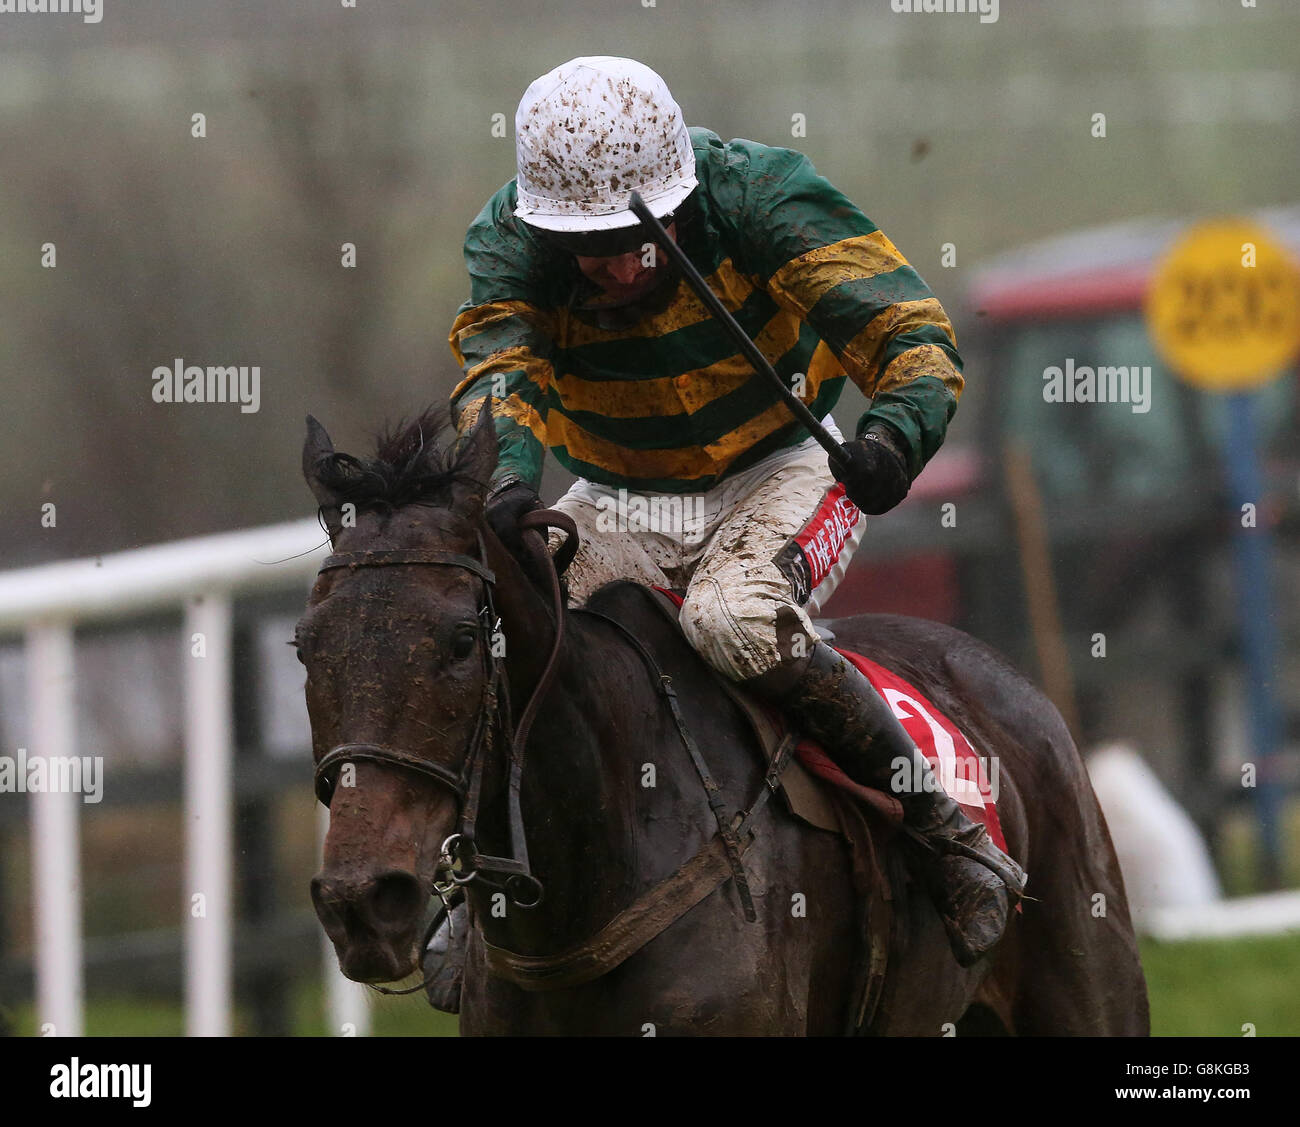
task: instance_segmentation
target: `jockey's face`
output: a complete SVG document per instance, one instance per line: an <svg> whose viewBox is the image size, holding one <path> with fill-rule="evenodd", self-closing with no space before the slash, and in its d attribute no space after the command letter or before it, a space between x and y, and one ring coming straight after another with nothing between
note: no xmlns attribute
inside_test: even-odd
<svg viewBox="0 0 1300 1127"><path fill-rule="evenodd" d="M586 277L599 286L609 298L620 303L632 301L653 289L658 279L658 272L664 268L663 253L653 246L648 250L637 250L617 256L599 257L575 256L579 268ZM676 225L674 221L666 229L670 237L676 238Z"/></svg>

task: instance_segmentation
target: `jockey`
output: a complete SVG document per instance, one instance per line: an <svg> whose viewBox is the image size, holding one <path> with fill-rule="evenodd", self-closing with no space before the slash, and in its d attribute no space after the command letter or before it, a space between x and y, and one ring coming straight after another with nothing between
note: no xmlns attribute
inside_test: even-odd
<svg viewBox="0 0 1300 1127"><path fill-rule="evenodd" d="M465 374L450 398L463 435L490 401L500 452L487 507L487 520L508 542L520 515L536 505L545 450L579 478L556 506L577 523L582 545L568 572L570 598L579 605L604 583L622 577L686 591L680 618L687 640L713 668L785 710L858 783L896 792L907 824L932 846L921 866L959 964L970 965L997 943L1026 876L931 778L927 761L867 679L818 636L811 620L841 579L863 532L864 518L893 509L941 443L964 384L951 323L930 289L884 234L798 152L688 127L661 77L638 61L584 56L557 67L527 88L516 114L517 176L494 194L468 230L464 251L472 287L450 331L450 345ZM627 207L632 191L637 191L788 384L838 441L844 438L829 415L848 377L873 401L844 449L848 465L833 476L825 453L742 355Z"/></svg>

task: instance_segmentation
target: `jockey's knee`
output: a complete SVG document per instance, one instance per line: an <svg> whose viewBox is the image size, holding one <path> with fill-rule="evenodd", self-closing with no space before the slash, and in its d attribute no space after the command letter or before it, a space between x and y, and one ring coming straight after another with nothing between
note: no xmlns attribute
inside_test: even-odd
<svg viewBox="0 0 1300 1127"><path fill-rule="evenodd" d="M688 643L715 669L734 681L748 681L800 660L815 641L816 634L804 611L789 600L762 589L749 589L744 584L728 589L715 577L699 577L689 588L679 616Z"/></svg>

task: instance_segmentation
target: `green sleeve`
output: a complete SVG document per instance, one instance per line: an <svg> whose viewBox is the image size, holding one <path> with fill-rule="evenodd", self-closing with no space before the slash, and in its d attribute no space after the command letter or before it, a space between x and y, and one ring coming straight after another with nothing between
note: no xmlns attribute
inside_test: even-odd
<svg viewBox="0 0 1300 1127"><path fill-rule="evenodd" d="M802 317L832 350L855 383L873 402L858 424L857 434L873 423L890 426L903 449L914 478L942 443L964 383L951 323L930 288L882 231L797 151L738 140L728 144L730 157L719 177L724 213L731 202L738 267L760 278L776 300Z"/></svg>
<svg viewBox="0 0 1300 1127"><path fill-rule="evenodd" d="M535 241L513 217L514 186L512 181L490 200L468 230L463 253L470 279L470 298L460 306L448 342L465 375L451 394L451 407L458 431L463 434L476 421L484 400L491 395L494 425L499 441L499 459L492 483L512 476L539 487L545 451L546 392L553 377L552 320L545 308L544 267Z"/></svg>

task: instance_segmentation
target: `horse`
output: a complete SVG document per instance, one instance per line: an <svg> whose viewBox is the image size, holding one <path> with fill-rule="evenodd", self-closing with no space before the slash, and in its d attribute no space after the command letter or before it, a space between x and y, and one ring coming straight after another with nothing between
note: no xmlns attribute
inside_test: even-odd
<svg viewBox="0 0 1300 1127"><path fill-rule="evenodd" d="M530 514L515 537L494 535L483 514L499 444L482 418L457 443L441 439L447 416L429 411L380 437L372 458L336 453L325 429L309 416L302 466L333 544L295 633L310 718L317 793L331 812L321 868L310 884L314 907L346 977L384 989L418 974L435 896L462 884L471 919L460 1009L462 1035L756 1035L1149 1034L1147 993L1117 857L1079 754L1056 708L991 648L947 625L895 615L860 615L831 622L837 640L909 680L999 766L999 814L1010 852L1029 873L1026 895L998 946L972 968L956 964L936 910L903 861L904 837L884 837L874 874L893 903L887 968L866 1022L858 1019L863 896L842 836L808 827L779 802L761 801L772 772L741 709L668 618L629 582L608 585L580 609L567 606L555 563L543 537L560 515Z"/></svg>

